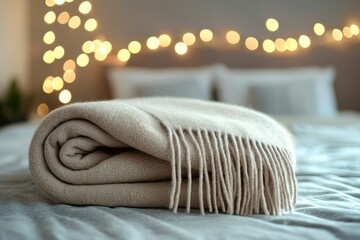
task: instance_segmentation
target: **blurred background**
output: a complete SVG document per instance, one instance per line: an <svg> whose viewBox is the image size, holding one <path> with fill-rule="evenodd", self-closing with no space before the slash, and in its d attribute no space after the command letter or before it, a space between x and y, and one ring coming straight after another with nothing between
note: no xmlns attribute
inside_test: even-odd
<svg viewBox="0 0 360 240"><path fill-rule="evenodd" d="M231 0L222 1L210 0L108 0L104 1L100 0L0 0L0 108L3 112L3 116L11 114L22 116L31 114L43 116L53 109L72 102L107 99L112 98L107 72L111 68L120 68L125 66L155 68L182 67L196 67L219 63L231 68L281 68L311 66L332 66L337 70L334 84L338 110L360 110L360 37L359 33L360 15L360 0L307 0L297 1L275 0L255 0L251 1Z"/></svg>

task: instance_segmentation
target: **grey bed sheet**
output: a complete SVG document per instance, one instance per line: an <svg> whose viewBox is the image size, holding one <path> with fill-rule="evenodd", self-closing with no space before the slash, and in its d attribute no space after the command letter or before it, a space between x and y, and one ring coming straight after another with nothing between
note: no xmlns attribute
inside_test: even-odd
<svg viewBox="0 0 360 240"><path fill-rule="evenodd" d="M298 203L294 212L290 214L281 216L253 216L249 217L209 214L202 216L195 212L188 214L182 212L175 214L167 209L143 209L120 207L113 208L96 206L73 206L61 204L54 204L39 192L28 171L27 154L30 139L37 125L33 124L20 124L0 129L0 239L293 239L320 239L324 240L339 239L360 239L360 122L334 126L326 125L304 125L298 124L292 127L296 139L297 161L297 173L299 192Z"/></svg>

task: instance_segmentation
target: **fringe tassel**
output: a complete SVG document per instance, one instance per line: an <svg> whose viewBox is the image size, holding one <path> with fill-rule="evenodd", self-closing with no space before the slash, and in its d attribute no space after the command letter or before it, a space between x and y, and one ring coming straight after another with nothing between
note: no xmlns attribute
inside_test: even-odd
<svg viewBox="0 0 360 240"><path fill-rule="evenodd" d="M205 214L205 208L210 212L219 213L219 208L223 213L241 215L261 214L270 215L281 215L283 210L290 212L296 204L297 194L297 187L293 164L294 155L285 150L253 140L219 132L188 129L177 129L167 128L171 153L172 179L172 187L170 198L169 208L177 212L181 195L186 194L186 212L189 213L191 209L191 201L194 190L192 186L194 166L199 173L198 179L199 183L198 193L200 214ZM181 193L182 175L181 171L186 165L187 171L187 193Z"/></svg>

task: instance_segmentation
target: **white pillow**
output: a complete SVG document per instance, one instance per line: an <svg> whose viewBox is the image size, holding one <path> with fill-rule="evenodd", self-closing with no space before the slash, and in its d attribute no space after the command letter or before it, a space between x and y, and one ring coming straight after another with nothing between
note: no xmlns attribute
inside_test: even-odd
<svg viewBox="0 0 360 240"><path fill-rule="evenodd" d="M219 101L251 107L256 107L257 100L253 90L258 87L264 87L269 86L269 92L271 85L279 85L279 84L299 86L303 84L309 87L299 87L296 95L289 95L291 102L302 102L306 97L307 105L312 106L311 115L332 116L337 112L336 107L336 100L333 87L333 83L335 76L335 69L332 67L303 67L301 68L275 69L253 69L249 70L237 69L230 69L219 76L216 82L216 85ZM270 101L266 105L271 106L271 97L269 94L265 100ZM277 113L280 113L279 108L279 98L274 97L278 106ZM289 107L288 103L289 99L283 99L283 103L288 105L284 109ZM294 114L303 110L293 109ZM260 109L266 112L272 112L265 109ZM314 89L308 89L310 86ZM271 90L271 92L276 92Z"/></svg>
<svg viewBox="0 0 360 240"><path fill-rule="evenodd" d="M180 81L191 81L202 82L198 85L207 89L202 89L202 96L204 91L208 91L207 97L210 101L212 94L212 85L220 72L224 71L225 66L220 64L215 64L215 65L193 68L169 68L161 69L132 67L116 68L110 68L107 73L107 74L111 89L113 98L124 98L139 97L137 89L140 86L152 84L170 83L172 82L177 83Z"/></svg>

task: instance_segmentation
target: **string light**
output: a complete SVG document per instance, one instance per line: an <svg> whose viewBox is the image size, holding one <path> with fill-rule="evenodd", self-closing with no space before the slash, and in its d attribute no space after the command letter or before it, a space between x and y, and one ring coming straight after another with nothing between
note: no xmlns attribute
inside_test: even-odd
<svg viewBox="0 0 360 240"><path fill-rule="evenodd" d="M44 35L43 40L46 44L52 44L55 40L55 35L53 31L49 31Z"/></svg>
<svg viewBox="0 0 360 240"><path fill-rule="evenodd" d="M285 52L286 50L286 41L284 39L280 38L279 38L275 40L275 47L277 51L281 52Z"/></svg>
<svg viewBox="0 0 360 240"><path fill-rule="evenodd" d="M60 59L64 56L65 52L64 48L62 46L58 46L54 49L53 54L54 52L54 56L56 59Z"/></svg>
<svg viewBox="0 0 360 240"><path fill-rule="evenodd" d="M70 90L61 90L64 86L64 82L71 83L75 81L76 77L75 69L77 65L81 67L86 67L89 63L89 58L88 54L94 53L95 60L104 61L112 51L112 44L108 41L103 41L99 39L94 40L84 42L82 46L82 53L76 58L76 62L72 59L68 59L63 65L63 73L62 77L55 77L50 76L45 79L42 86L45 93L49 94L55 91L60 91L59 98L60 102L66 104L71 101L72 96ZM310 37L306 35L301 35L297 40L293 38L284 39L279 37L275 41L268 39L262 40L262 46L265 52L272 54L275 50L279 52L294 51L299 47L304 48L309 48L312 43ZM80 16L71 16L66 10L57 15L54 11L48 11L44 16L44 22L47 24L53 24L57 21L58 23L63 25L67 24L69 28L76 29L80 27L82 22ZM360 31L358 25L352 24L339 29L334 29L330 32L334 40L341 41L344 37L349 38L359 35ZM183 55L188 52L188 46L194 45L197 40L196 36L190 32L186 32L182 37L181 42L177 42L174 46L176 54ZM128 45L127 49L120 49L117 54L119 61L125 63L130 60L131 54L138 54L142 48L140 41L131 41ZM146 44L149 50L154 50L160 47L167 47L171 45L172 41L172 37L167 34L161 34L158 38L154 36L147 39ZM50 64L56 60L64 57L65 53L64 47L59 45L52 50L47 50L43 55L43 59L45 63ZM240 34L233 30L226 32L225 38L228 43L234 45L240 43ZM247 37L245 40L245 45L248 50L253 51L259 48L259 40L253 37ZM275 18L270 18L265 21L266 30L273 32L279 30L279 23ZM78 7L79 13L85 15L90 13L92 9L92 4L88 1L82 1ZM199 34L200 38L203 42L210 42L214 37L213 31L206 29L202 29ZM97 29L98 23L95 18L90 18L85 21L84 28L86 31L91 32ZM57 39L57 35L52 31L47 31L43 37L43 42L49 45L54 43ZM73 2L75 0L45 0L45 4L49 7ZM323 36L326 30L323 24L319 23L315 23L313 29L314 33L318 36ZM48 107L44 102L38 106L37 112L39 116L45 116L49 111Z"/></svg>
<svg viewBox="0 0 360 240"><path fill-rule="evenodd" d="M359 28L356 24L352 24L350 27L350 31L354 34L352 35L357 35L355 36L359 35Z"/></svg>
<svg viewBox="0 0 360 240"><path fill-rule="evenodd" d="M65 0L54 0L55 4L57 5L61 5L65 3Z"/></svg>
<svg viewBox="0 0 360 240"><path fill-rule="evenodd" d="M128 48L129 52L133 54L135 54L139 53L141 49L141 45L140 42L136 41L133 41L129 43Z"/></svg>
<svg viewBox="0 0 360 240"><path fill-rule="evenodd" d="M288 38L286 41L286 45L288 50L290 51L294 51L298 48L298 44L296 40L293 38Z"/></svg>
<svg viewBox="0 0 360 240"><path fill-rule="evenodd" d="M187 51L188 49L187 44L186 44L183 42L179 42L175 44L175 52L180 55L184 55Z"/></svg>
<svg viewBox="0 0 360 240"><path fill-rule="evenodd" d="M46 105L48 104L42 103L38 105L37 110L37 114L41 117L43 117L47 115L49 111L49 107Z"/></svg>
<svg viewBox="0 0 360 240"><path fill-rule="evenodd" d="M272 32L276 31L277 29L278 31L279 25L279 24L277 20L273 18L269 18L268 20L267 18L266 25L265 23L267 29Z"/></svg>
<svg viewBox="0 0 360 240"><path fill-rule="evenodd" d="M226 34L226 38L227 42L231 44L235 44L239 43L240 39L240 36L238 32L231 30L232 31L228 31Z"/></svg>
<svg viewBox="0 0 360 240"><path fill-rule="evenodd" d="M208 29L204 29L200 31L200 37L202 41L207 42L211 41L213 38L213 34L211 30Z"/></svg>
<svg viewBox="0 0 360 240"><path fill-rule="evenodd" d="M253 37L248 37L245 41L245 45L248 49L252 51L257 49L259 44L257 39Z"/></svg>
<svg viewBox="0 0 360 240"><path fill-rule="evenodd" d="M57 19L57 21L61 24L65 24L69 21L70 17L69 13L65 11L65 12L60 13Z"/></svg>
<svg viewBox="0 0 360 240"><path fill-rule="evenodd" d="M127 62L130 58L131 54L130 53L127 49L121 49L118 53L117 55L118 59L122 62Z"/></svg>
<svg viewBox="0 0 360 240"><path fill-rule="evenodd" d="M89 54L93 52L95 48L95 46L93 42L91 41L86 41L82 46L82 48L83 52Z"/></svg>
<svg viewBox="0 0 360 240"><path fill-rule="evenodd" d="M56 18L56 13L55 15L54 11L50 11L46 13L44 17L44 21L48 24L51 24L55 22Z"/></svg>
<svg viewBox="0 0 360 240"><path fill-rule="evenodd" d="M272 40L268 39L267 39L263 41L263 48L265 52L270 53L274 52L276 48L275 49L275 44Z"/></svg>
<svg viewBox="0 0 360 240"><path fill-rule="evenodd" d="M299 45L303 48L307 48L311 45L311 41L309 37L305 35L301 35L299 38Z"/></svg>
<svg viewBox="0 0 360 240"><path fill-rule="evenodd" d="M70 102L72 97L71 92L68 90L65 89L61 91L59 95L59 99L61 103L66 104Z"/></svg>
<svg viewBox="0 0 360 240"><path fill-rule="evenodd" d="M63 66L63 70L65 71L70 70L74 71L76 67L75 61L71 59L70 59L66 61Z"/></svg>
<svg viewBox="0 0 360 240"><path fill-rule="evenodd" d="M76 61L78 66L83 67L87 66L89 62L89 58L87 54L83 53L78 56Z"/></svg>
<svg viewBox="0 0 360 240"><path fill-rule="evenodd" d="M79 6L79 12L83 14L87 14L91 11L92 7L91 3L89 1L86 1L82 2Z"/></svg>
<svg viewBox="0 0 360 240"><path fill-rule="evenodd" d="M55 58L55 56L52 50L49 50L45 52L43 56L43 61L48 64L52 64L50 63L54 62Z"/></svg>
<svg viewBox="0 0 360 240"><path fill-rule="evenodd" d="M343 35L341 31L342 30L337 29L333 29L332 34L333 38L337 41L341 41L343 37Z"/></svg>
<svg viewBox="0 0 360 240"><path fill-rule="evenodd" d="M48 94L52 93L54 89L53 90L52 83L53 78L54 77L50 76L46 78L43 84L43 91Z"/></svg>
<svg viewBox="0 0 360 240"><path fill-rule="evenodd" d="M319 36L321 36L325 33L325 29L324 25L320 23L316 23L314 26L314 33Z"/></svg>
<svg viewBox="0 0 360 240"><path fill-rule="evenodd" d="M72 29L77 29L81 24L81 20L79 16L74 16L72 17L71 17L68 23L68 26Z"/></svg>
<svg viewBox="0 0 360 240"><path fill-rule="evenodd" d="M70 83L74 82L76 78L76 75L74 71L72 70L66 70L63 75L63 78L65 82Z"/></svg>
<svg viewBox="0 0 360 240"><path fill-rule="evenodd" d="M55 5L55 1L53 0L46 0L45 3L48 7L51 7Z"/></svg>
<svg viewBox="0 0 360 240"><path fill-rule="evenodd" d="M86 21L84 26L85 30L89 31L90 32L94 31L97 27L97 22L94 18L90 18L92 19L89 19Z"/></svg>
<svg viewBox="0 0 360 240"><path fill-rule="evenodd" d="M57 91L62 89L64 84L63 81L63 79L59 77L55 77L52 81L52 86L54 90L58 90Z"/></svg>
<svg viewBox="0 0 360 240"><path fill-rule="evenodd" d="M196 38L194 34L189 32L187 33L185 33L182 38L183 42L184 43L189 46L193 45L196 41Z"/></svg>
<svg viewBox="0 0 360 240"><path fill-rule="evenodd" d="M166 34L163 34L159 36L159 45L162 47L168 47L171 43L171 38L170 36Z"/></svg>
<svg viewBox="0 0 360 240"><path fill-rule="evenodd" d="M151 50L154 50L158 48L160 44L160 42L158 38L153 36L149 38L148 37L147 44L146 42L148 48Z"/></svg>

